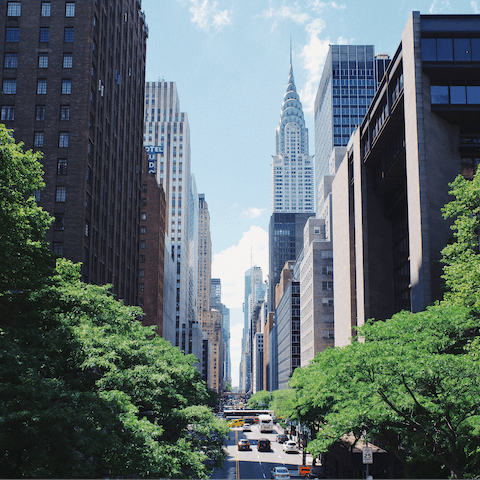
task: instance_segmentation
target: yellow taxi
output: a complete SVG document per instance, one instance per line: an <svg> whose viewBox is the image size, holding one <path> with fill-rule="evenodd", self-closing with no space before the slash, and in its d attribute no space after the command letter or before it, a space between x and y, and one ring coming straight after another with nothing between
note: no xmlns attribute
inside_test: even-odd
<svg viewBox="0 0 480 480"><path fill-rule="evenodd" d="M242 427L244 424L245 423L243 419L232 419L228 424L228 425L230 428L237 427Z"/></svg>

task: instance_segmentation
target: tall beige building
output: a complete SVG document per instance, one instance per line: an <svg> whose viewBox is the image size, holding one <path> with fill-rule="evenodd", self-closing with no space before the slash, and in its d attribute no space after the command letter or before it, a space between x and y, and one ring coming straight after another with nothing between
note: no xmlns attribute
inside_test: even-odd
<svg viewBox="0 0 480 480"><path fill-rule="evenodd" d="M202 329L206 334L209 345L207 363L207 386L218 393L223 390L223 379L224 375L223 368L223 347L222 312L210 308L211 269L211 264L212 250L210 228L210 217L208 207L204 194L198 194L199 204L198 259L198 304L197 319Z"/></svg>

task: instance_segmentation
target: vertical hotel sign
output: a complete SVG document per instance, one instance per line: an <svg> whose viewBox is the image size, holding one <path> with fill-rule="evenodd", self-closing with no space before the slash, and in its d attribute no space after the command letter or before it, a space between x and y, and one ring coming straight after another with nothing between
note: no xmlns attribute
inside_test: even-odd
<svg viewBox="0 0 480 480"><path fill-rule="evenodd" d="M148 156L148 173L151 174L155 174L156 172L156 155L160 153L161 154L163 154L163 146L145 146Z"/></svg>

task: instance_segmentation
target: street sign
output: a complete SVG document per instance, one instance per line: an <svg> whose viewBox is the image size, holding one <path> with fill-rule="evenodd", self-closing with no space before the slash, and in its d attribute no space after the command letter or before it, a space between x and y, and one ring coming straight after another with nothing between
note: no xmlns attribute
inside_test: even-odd
<svg viewBox="0 0 480 480"><path fill-rule="evenodd" d="M363 465L364 464L373 464L373 452L371 447L363 447L362 454Z"/></svg>

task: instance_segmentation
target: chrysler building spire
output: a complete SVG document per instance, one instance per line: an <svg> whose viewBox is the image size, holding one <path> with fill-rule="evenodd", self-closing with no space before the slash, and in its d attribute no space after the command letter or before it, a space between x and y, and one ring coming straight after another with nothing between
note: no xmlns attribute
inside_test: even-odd
<svg viewBox="0 0 480 480"><path fill-rule="evenodd" d="M302 213L314 212L313 167L313 157L308 155L308 130L305 125L303 109L296 87L294 79L292 61L292 49L290 44L290 64L288 82L281 109L279 123L276 132L276 145L272 166L272 212L279 212Z"/></svg>

